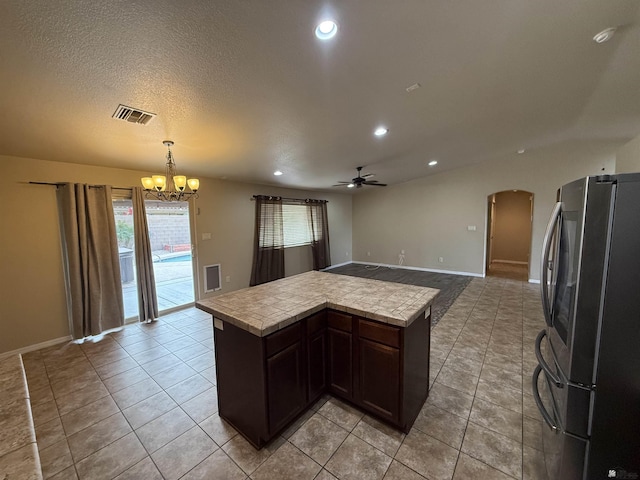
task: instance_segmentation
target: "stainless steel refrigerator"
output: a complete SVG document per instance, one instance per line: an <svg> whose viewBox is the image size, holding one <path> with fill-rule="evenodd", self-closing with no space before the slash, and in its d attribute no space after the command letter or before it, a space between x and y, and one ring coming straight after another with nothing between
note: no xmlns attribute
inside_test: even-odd
<svg viewBox="0 0 640 480"><path fill-rule="evenodd" d="M536 354L539 363L533 374L532 385L534 398L548 428L543 426L543 446L547 472L551 480L594 479L640 479L640 173L586 177L565 185L559 190L558 199L545 234L541 270L542 303L547 326L536 339Z"/></svg>

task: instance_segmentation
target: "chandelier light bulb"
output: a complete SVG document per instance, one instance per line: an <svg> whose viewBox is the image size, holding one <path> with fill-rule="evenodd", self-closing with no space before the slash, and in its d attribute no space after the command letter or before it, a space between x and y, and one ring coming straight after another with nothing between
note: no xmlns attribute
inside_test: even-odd
<svg viewBox="0 0 640 480"><path fill-rule="evenodd" d="M174 183L177 190L182 192L185 189L187 180L186 176L182 175L178 175L173 177Z"/></svg>
<svg viewBox="0 0 640 480"><path fill-rule="evenodd" d="M192 179L188 179L187 182L189 186L190 189L194 192L196 192L199 188L199 179L194 178Z"/></svg>
<svg viewBox="0 0 640 480"><path fill-rule="evenodd" d="M154 188L154 182L152 178L150 177L143 177L142 179L141 177L141 182L145 190L150 190Z"/></svg>
<svg viewBox="0 0 640 480"><path fill-rule="evenodd" d="M158 191L164 191L166 186L166 177L162 175L153 175L152 178L154 185L155 189Z"/></svg>

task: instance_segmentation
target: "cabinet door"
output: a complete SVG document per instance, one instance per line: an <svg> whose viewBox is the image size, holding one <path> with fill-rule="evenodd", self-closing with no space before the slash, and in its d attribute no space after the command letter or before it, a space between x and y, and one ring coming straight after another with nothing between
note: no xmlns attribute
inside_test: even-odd
<svg viewBox="0 0 640 480"><path fill-rule="evenodd" d="M304 377L304 368L302 342L298 341L276 354L267 359L268 410L269 414L269 428L270 434L274 434L282 428L304 408L306 395Z"/></svg>
<svg viewBox="0 0 640 480"><path fill-rule="evenodd" d="M324 392L327 386L326 357L326 329L323 329L309 337L307 350L308 354L308 388L309 390L308 401L312 402Z"/></svg>
<svg viewBox="0 0 640 480"><path fill-rule="evenodd" d="M330 328L328 330L328 363L329 387L331 392L348 399L353 399L352 350L352 333Z"/></svg>
<svg viewBox="0 0 640 480"><path fill-rule="evenodd" d="M395 422L399 421L400 392L399 390L400 362L399 349L361 338L359 342L359 399L362 404L378 415Z"/></svg>

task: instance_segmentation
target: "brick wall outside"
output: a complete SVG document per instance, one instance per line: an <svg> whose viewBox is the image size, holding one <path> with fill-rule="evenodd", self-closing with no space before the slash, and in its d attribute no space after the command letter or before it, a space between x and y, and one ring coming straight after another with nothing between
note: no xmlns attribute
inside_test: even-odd
<svg viewBox="0 0 640 480"><path fill-rule="evenodd" d="M191 244L188 212L183 208L169 204L162 204L156 205L155 202L148 202L146 207L147 209L147 218L152 251L162 250L169 251L191 251L186 246ZM132 210L129 206L125 205L114 204L114 213L117 226L119 222L132 227L133 225L133 219ZM169 246L174 246L174 248L169 248Z"/></svg>

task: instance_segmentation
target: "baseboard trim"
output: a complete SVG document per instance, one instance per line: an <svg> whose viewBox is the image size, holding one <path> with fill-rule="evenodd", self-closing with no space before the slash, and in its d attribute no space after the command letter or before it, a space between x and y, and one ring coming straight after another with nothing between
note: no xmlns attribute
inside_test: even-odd
<svg viewBox="0 0 640 480"><path fill-rule="evenodd" d="M36 344L20 348L12 351L0 353L0 360L16 354L22 354L48 347L67 342L72 340L71 334L69 336L57 338Z"/></svg>
<svg viewBox="0 0 640 480"><path fill-rule="evenodd" d="M401 269L439 273L457 275L479 277L484 277L483 273L476 273L446 270L425 268L423 267L415 267L403 265L395 265L378 263L358 261L345 262L346 263L330 267L328 270L335 267L351 264L359 264L373 266L384 267L392 269Z"/></svg>
<svg viewBox="0 0 640 480"><path fill-rule="evenodd" d="M521 261L517 261L505 260L494 259L491 263L500 263L507 264L524 265L528 265L528 262Z"/></svg>
<svg viewBox="0 0 640 480"><path fill-rule="evenodd" d="M321 271L327 271L331 269L343 266L348 265L356 262L350 261L346 261L348 262L338 263L340 264L330 265L330 266L320 270Z"/></svg>

